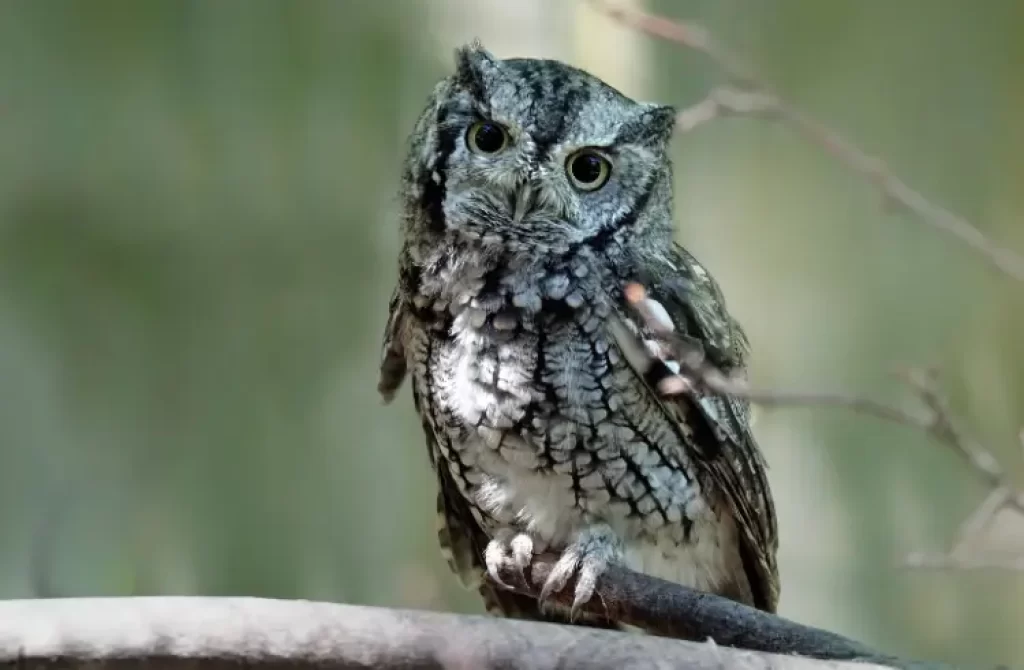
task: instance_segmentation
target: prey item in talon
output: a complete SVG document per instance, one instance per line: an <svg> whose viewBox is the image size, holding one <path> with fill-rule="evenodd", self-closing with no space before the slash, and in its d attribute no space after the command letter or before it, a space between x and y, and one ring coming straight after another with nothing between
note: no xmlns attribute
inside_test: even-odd
<svg viewBox="0 0 1024 670"><path fill-rule="evenodd" d="M750 428L747 402L681 386L676 341L684 342L726 374L745 370L749 346L709 271L675 240L670 143L676 117L671 106L631 99L590 74L552 59L498 58L476 43L457 50L452 73L436 84L411 133L401 181L401 248L383 341L378 390L391 400L407 378L437 484L439 537L453 571L480 594L487 610L504 616L617 627L626 622L594 615L589 603L610 563L772 611L778 603L777 528L764 459ZM540 552L561 556L539 594L552 607L509 587Z"/></svg>
<svg viewBox="0 0 1024 670"><path fill-rule="evenodd" d="M646 290L639 283L629 283L624 292L628 304L635 310L642 320L639 324L620 320L610 324L610 330L632 367L642 372L649 384L665 397L694 391L694 384L681 374L682 367L676 357L675 346L678 342L670 316L664 306L647 296Z"/></svg>
<svg viewBox="0 0 1024 670"><path fill-rule="evenodd" d="M631 306L638 311L643 318L647 326L653 333L666 334L674 332L675 328L670 315L663 305L647 296L645 288L640 284L633 282L628 284L625 290L626 297Z"/></svg>

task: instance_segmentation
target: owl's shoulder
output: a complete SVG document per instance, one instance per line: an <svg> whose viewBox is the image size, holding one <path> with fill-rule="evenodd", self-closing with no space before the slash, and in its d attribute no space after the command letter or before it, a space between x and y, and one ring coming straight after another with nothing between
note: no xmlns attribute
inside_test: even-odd
<svg viewBox="0 0 1024 670"><path fill-rule="evenodd" d="M660 303L672 316L677 329L703 350L711 363L726 371L740 371L745 367L750 349L749 341L741 325L730 312L719 284L708 270L688 251L677 244L672 244L669 248L658 254L650 254L634 260L628 278L643 284L652 298Z"/></svg>

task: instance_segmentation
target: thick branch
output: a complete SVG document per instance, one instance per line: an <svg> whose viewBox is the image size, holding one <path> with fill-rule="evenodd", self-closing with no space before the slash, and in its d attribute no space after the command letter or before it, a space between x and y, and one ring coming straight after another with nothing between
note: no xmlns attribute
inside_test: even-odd
<svg viewBox="0 0 1024 670"><path fill-rule="evenodd" d="M282 601L248 598L153 597L0 601L0 664L7 666L74 669L129 668L207 670L256 666L268 668L379 668L475 670L579 668L593 670L621 670L631 668L772 668L782 670L865 670L883 666L823 661L729 649L710 643L690 642L577 627L467 616L299 601Z"/></svg>
<svg viewBox="0 0 1024 670"><path fill-rule="evenodd" d="M898 668L939 668L936 664L904 660L881 653L863 644L825 630L804 625L724 598L613 565L599 579L595 596L582 607L589 614L640 627L656 635L691 640L713 640L717 645L761 652L790 654L822 660L868 662ZM558 555L538 555L533 558L529 579L533 585L525 583L509 566L498 576L521 593L537 599L541 587L558 559ZM567 609L572 605L574 590L571 585L552 596L552 600Z"/></svg>

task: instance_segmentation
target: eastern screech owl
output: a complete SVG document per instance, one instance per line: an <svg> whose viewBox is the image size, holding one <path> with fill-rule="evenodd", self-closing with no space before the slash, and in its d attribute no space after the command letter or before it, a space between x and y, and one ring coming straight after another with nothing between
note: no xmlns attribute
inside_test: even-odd
<svg viewBox="0 0 1024 670"><path fill-rule="evenodd" d="M628 282L642 283L681 337L702 349L707 360L726 372L743 373L748 342L727 310L717 284L693 256L673 242L672 175L667 149L674 124L674 108L634 101L586 72L553 60L497 59L476 43L457 50L455 73L438 83L413 131L402 180L404 242L384 341L379 390L390 401L409 372L438 484L439 537L454 571L482 593L488 610L508 616L566 621L593 595L596 580L610 562L774 612L778 597L776 520L762 456L750 431L746 402L695 390L669 398L657 394L653 374L673 369L673 360L654 367L630 354L623 332L644 344L646 329L627 308L622 292ZM559 610L501 588L498 568L525 568L541 550L561 554L539 602L577 578L572 612ZM656 353L652 339L639 349ZM583 619L594 626L616 623Z"/></svg>

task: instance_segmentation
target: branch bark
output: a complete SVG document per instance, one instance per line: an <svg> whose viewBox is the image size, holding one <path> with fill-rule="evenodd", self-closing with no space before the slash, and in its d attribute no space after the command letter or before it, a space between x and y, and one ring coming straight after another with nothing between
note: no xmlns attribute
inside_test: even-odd
<svg viewBox="0 0 1024 670"><path fill-rule="evenodd" d="M582 607L589 614L643 628L656 635L687 640L711 640L724 647L767 653L794 655L821 660L868 662L888 667L923 670L944 667L933 663L906 660L884 654L861 643L823 629L803 625L731 600L627 569L613 564L607 568L598 581L596 595ZM529 574L525 578L506 567L498 576L518 592L536 599L544 582L559 558L556 554L534 555ZM573 601L574 582L550 598L567 610Z"/></svg>
<svg viewBox="0 0 1024 670"><path fill-rule="evenodd" d="M382 668L471 670L579 668L593 670L621 670L631 668L768 668L782 670L874 670L885 666L863 663L834 662L730 649L711 643L690 642L577 627L469 616L323 603L250 598L140 597L0 601L0 666L75 669L126 668L210 670L243 666L275 668Z"/></svg>

